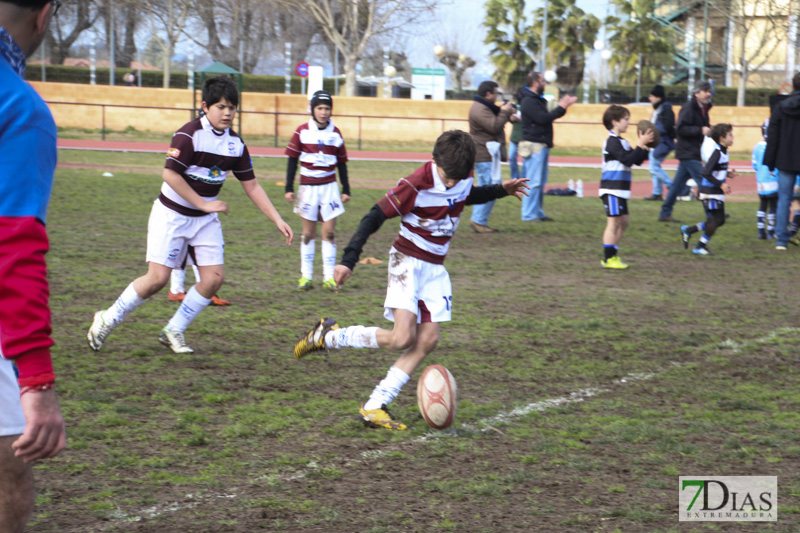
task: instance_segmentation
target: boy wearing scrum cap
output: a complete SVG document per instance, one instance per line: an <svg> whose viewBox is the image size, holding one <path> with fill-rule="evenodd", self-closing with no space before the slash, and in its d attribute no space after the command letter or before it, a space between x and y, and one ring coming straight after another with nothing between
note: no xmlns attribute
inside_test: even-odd
<svg viewBox="0 0 800 533"><path fill-rule="evenodd" d="M301 263L301 277L298 282L298 290L308 290L312 288L313 268L318 221L321 221L323 276L323 288L336 292L340 289L334 280L334 268L336 260L335 225L337 217L345 212L343 206L350 198L347 165L347 154L342 134L330 119L333 104L331 94L322 90L315 92L310 101L311 119L295 131L285 151L288 157L285 192L285 200L295 203L294 212L302 218ZM300 186L295 196L293 184L299 161L300 167ZM337 168L342 186L341 196L336 180Z"/></svg>

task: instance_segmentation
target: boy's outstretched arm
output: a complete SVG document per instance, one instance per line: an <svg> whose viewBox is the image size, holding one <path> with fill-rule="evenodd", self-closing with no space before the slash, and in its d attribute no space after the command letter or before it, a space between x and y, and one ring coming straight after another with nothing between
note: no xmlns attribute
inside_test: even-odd
<svg viewBox="0 0 800 533"><path fill-rule="evenodd" d="M334 275L334 280L337 285L343 285L346 280L350 277L362 251L364 245L370 236L378 230L387 218L381 208L376 204L372 208L362 219L355 233L352 237L344 252L341 262L335 266Z"/></svg>
<svg viewBox="0 0 800 533"><path fill-rule="evenodd" d="M530 188L525 184L530 180L526 178L520 178L506 181L501 184L496 184L485 186L472 187L470 194L464 205L474 205L484 203L511 195L515 196L521 200L523 195L527 195L526 191Z"/></svg>
<svg viewBox="0 0 800 533"><path fill-rule="evenodd" d="M263 214L274 223L280 232L284 235L286 244L291 245L293 238L293 232L290 226L284 222L280 215L274 207L263 188L255 179L240 181L247 195Z"/></svg>

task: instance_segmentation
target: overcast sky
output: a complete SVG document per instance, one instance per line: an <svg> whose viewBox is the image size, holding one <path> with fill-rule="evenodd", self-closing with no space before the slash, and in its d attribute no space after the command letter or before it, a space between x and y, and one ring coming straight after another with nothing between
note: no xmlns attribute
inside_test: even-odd
<svg viewBox="0 0 800 533"><path fill-rule="evenodd" d="M416 67L433 66L440 65L433 54L433 47L437 44L447 45L445 41L455 41L463 51L475 59L478 63L471 71L473 84L477 83L492 76L494 68L488 58L490 46L483 44L486 31L482 26L485 13L485 0L455 0L454 2L444 3L439 6L432 22L406 42L406 48L411 64ZM601 19L605 17L608 3L604 0L578 0L577 5L588 13L593 14ZM529 15L544 5L543 0L525 2Z"/></svg>

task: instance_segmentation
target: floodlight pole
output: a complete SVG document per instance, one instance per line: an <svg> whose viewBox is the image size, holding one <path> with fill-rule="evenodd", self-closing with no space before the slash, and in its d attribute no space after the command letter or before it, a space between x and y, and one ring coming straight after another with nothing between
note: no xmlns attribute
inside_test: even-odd
<svg viewBox="0 0 800 533"><path fill-rule="evenodd" d="M96 48L95 41L93 40L90 47L90 84L95 86L96 82Z"/></svg>
<svg viewBox="0 0 800 533"><path fill-rule="evenodd" d="M290 42L286 42L285 45L284 55L285 57L285 93L290 95L291 91L291 50L292 46Z"/></svg>
<svg viewBox="0 0 800 533"><path fill-rule="evenodd" d="M110 32L110 71L109 69L110 80L109 84L114 87L115 83L115 33L113 17L114 19L114 1L110 0L108 28Z"/></svg>
<svg viewBox="0 0 800 533"><path fill-rule="evenodd" d="M541 67L540 72L544 75L546 68L547 32L548 10L548 0L544 0L544 12L543 23L542 40L542 44Z"/></svg>

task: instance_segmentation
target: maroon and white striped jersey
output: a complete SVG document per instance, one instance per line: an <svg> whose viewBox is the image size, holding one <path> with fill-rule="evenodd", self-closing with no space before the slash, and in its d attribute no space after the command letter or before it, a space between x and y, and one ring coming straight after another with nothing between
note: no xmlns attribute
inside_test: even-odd
<svg viewBox="0 0 800 533"><path fill-rule="evenodd" d="M387 218L402 216L400 232L393 246L401 252L434 264L443 264L452 237L459 223L459 219L473 186L473 176L459 181L452 188L447 188L439 176L435 163L428 162L408 177L400 179L396 187L387 193L377 204Z"/></svg>
<svg viewBox="0 0 800 533"><path fill-rule="evenodd" d="M333 121L330 120L326 128L320 129L312 118L308 123L300 126L294 133L285 151L285 155L292 158L298 158L301 164L300 175L300 185L320 185L336 181L336 164L348 162L348 158L343 138L339 129L334 126Z"/></svg>
<svg viewBox="0 0 800 533"><path fill-rule="evenodd" d="M229 128L222 132L215 130L205 115L186 124L174 134L167 156L165 167L179 173L195 192L209 201L216 200L230 170L240 182L255 179L251 158L243 140ZM175 211L188 216L202 216L207 214L195 208L164 181L161 189L160 200L164 205Z"/></svg>

